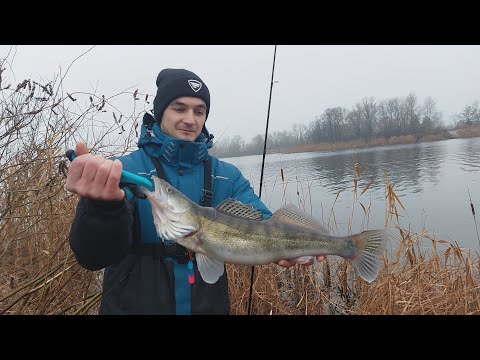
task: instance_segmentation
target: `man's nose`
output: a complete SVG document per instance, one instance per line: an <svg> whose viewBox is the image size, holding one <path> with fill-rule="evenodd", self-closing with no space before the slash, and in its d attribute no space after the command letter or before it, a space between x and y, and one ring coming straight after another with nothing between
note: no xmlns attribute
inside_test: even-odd
<svg viewBox="0 0 480 360"><path fill-rule="evenodd" d="M195 124L194 114L193 110L188 110L190 111L187 111L183 120L186 123L191 124Z"/></svg>

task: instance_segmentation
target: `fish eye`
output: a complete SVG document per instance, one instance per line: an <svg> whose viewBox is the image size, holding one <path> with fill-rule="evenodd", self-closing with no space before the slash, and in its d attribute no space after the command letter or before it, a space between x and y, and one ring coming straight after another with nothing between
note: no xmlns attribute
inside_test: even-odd
<svg viewBox="0 0 480 360"><path fill-rule="evenodd" d="M167 193L172 193L172 188L171 187L167 187L166 190Z"/></svg>

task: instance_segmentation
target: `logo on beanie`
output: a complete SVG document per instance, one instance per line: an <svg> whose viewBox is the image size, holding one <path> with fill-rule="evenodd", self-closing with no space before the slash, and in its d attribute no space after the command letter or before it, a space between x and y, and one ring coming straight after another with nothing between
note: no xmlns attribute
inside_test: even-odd
<svg viewBox="0 0 480 360"><path fill-rule="evenodd" d="M188 80L188 82L190 86L194 92L198 92L201 88L202 87L202 83L196 80Z"/></svg>

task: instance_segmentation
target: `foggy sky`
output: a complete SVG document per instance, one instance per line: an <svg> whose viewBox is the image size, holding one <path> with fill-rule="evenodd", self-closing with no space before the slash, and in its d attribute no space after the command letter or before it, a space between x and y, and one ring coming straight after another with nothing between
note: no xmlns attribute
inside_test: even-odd
<svg viewBox="0 0 480 360"><path fill-rule="evenodd" d="M350 109L365 97L373 97L379 101L394 97L404 97L413 92L421 105L428 95L435 100L446 124L451 123L451 115L460 113L465 106L480 100L480 45L474 45L370 45L278 45L277 49L271 107L269 131L290 130L293 123L308 124L330 107L341 106ZM231 137L238 134L249 140L256 134L264 134L267 115L273 61L274 45L196 45L192 46L154 45L99 45L75 62L64 79L64 90L70 92L87 92L110 96L128 88L151 95L151 105L156 91L155 80L160 70L166 67L189 69L201 77L209 88L211 96L211 107L207 125L208 129L217 136L223 133ZM89 49L92 45L19 45L9 57L15 77L7 79L15 85L27 78L50 81L56 73L65 72L74 59ZM0 45L0 58L4 58L12 46Z"/></svg>

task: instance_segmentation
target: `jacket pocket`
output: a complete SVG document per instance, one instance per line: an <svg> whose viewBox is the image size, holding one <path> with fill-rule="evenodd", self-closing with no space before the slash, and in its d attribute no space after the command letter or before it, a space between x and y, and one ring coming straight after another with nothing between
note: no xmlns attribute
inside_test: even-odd
<svg viewBox="0 0 480 360"><path fill-rule="evenodd" d="M105 269L103 292L102 305L101 312L111 314L130 314L135 313L135 309L137 292L136 285L137 281L135 280L138 276L138 266L135 256L129 255L117 265L111 266Z"/></svg>

